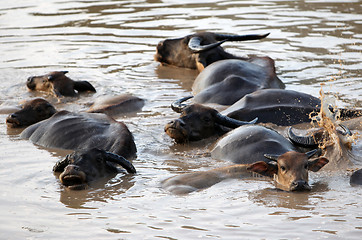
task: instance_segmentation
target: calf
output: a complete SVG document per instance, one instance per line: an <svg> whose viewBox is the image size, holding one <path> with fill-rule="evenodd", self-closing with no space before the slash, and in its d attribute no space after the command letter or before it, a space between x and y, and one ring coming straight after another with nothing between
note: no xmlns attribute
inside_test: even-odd
<svg viewBox="0 0 362 240"><path fill-rule="evenodd" d="M265 155L271 162L260 161L250 164L239 164L210 170L184 174L169 178L162 182L162 187L171 192L177 194L183 194L207 188L217 183L227 179L236 178L243 178L252 177L254 172L274 179L276 183L276 188L287 191L299 191L310 190L311 188L308 182L308 170L315 172L322 168L328 161L325 157L320 157L313 160L309 160L318 150L313 150L306 153L300 153L293 151L287 152L281 155Z"/></svg>
<svg viewBox="0 0 362 240"><path fill-rule="evenodd" d="M96 92L95 88L87 81L75 81L69 78L65 75L69 71L56 71L45 75L39 76L33 76L29 77L26 84L28 88L33 91L41 91L53 93L56 97L66 96L70 96L72 97L77 96L78 93L83 92Z"/></svg>
<svg viewBox="0 0 362 240"><path fill-rule="evenodd" d="M226 52L219 46L226 41L234 41L257 40L267 37L270 33L264 34L238 35L220 34L209 32L201 32L199 33L193 34L183 37L184 38L168 39L161 41L157 46L156 53L154 57L156 61L169 65L186 68L197 69L201 71L207 66L214 62L225 59L235 59L248 60L248 58L239 57Z"/></svg>
<svg viewBox="0 0 362 240"><path fill-rule="evenodd" d="M72 190L79 190L86 189L90 183L98 179L103 178L116 173L124 172L116 166L119 165L123 167L129 173L136 173L136 170L132 164L132 163L127 160L121 156L95 148L90 149L79 150L72 153L68 155L63 159L56 163L53 169L54 172L60 172L59 178L62 184L66 187Z"/></svg>

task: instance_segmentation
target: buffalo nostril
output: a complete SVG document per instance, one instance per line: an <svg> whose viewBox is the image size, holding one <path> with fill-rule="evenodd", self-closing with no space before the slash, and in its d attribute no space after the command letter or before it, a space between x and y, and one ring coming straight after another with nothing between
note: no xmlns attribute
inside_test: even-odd
<svg viewBox="0 0 362 240"><path fill-rule="evenodd" d="M302 180L296 180L298 181L293 181L291 184L291 189L294 190L310 190L310 186L309 185L306 181Z"/></svg>

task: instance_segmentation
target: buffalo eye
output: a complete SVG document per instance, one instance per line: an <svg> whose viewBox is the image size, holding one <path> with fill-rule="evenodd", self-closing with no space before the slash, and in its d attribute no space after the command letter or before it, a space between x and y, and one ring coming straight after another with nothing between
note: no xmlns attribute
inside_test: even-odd
<svg viewBox="0 0 362 240"><path fill-rule="evenodd" d="M286 167L284 166L280 166L280 168L282 171L286 171Z"/></svg>
<svg viewBox="0 0 362 240"><path fill-rule="evenodd" d="M308 165L307 162L304 166L305 169L308 169Z"/></svg>

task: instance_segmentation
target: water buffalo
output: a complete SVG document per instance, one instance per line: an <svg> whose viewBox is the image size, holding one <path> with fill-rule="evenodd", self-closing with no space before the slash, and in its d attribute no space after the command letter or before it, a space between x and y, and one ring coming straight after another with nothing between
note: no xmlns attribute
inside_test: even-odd
<svg viewBox="0 0 362 240"><path fill-rule="evenodd" d="M65 75L69 71L56 71L45 75L39 76L32 76L28 78L26 84L28 88L33 91L40 91L49 92L53 94L58 97L65 96L70 96L72 97L77 96L78 93L83 92L96 92L95 88L87 81L75 81L69 78Z"/></svg>
<svg viewBox="0 0 362 240"><path fill-rule="evenodd" d="M75 150L91 148L97 148L117 154L127 158L135 156L136 152L136 147L131 133L124 123L116 121L112 118L102 113L77 113L65 111L59 111L49 118L43 121L34 124L24 129L20 137L24 139L29 139L35 144L46 147Z"/></svg>
<svg viewBox="0 0 362 240"><path fill-rule="evenodd" d="M21 127L25 127L33 124L48 118L55 114L57 112L53 105L52 105L47 101L45 99L37 98L26 102L22 107L22 109L16 112L9 115L6 120L7 126L12 128Z"/></svg>
<svg viewBox="0 0 362 240"><path fill-rule="evenodd" d="M260 89L267 89L271 88L278 89L284 89L285 87L284 83L276 76L275 70L274 61L268 57L257 57L250 61L235 60L222 60L214 63L205 68L205 70L200 73L195 80L192 87L193 95L195 96L194 101L197 103L214 103L224 105L232 105L247 94L254 92Z"/></svg>
<svg viewBox="0 0 362 240"><path fill-rule="evenodd" d="M273 160L268 162L264 161L258 161L251 164L239 164L210 170L184 174L169 178L162 182L163 188L176 194L183 194L202 189L207 188L226 179L236 178L240 179L245 178L252 177L254 172L255 173L275 179L276 187L279 189L287 191L299 191L310 190L311 188L308 182L308 170L315 172L322 168L326 164L328 163L328 159L323 157L319 157L313 160L309 160L318 150L313 150L306 153L302 153L291 151L285 153L281 155L265 155L268 159Z"/></svg>
<svg viewBox="0 0 362 240"><path fill-rule="evenodd" d="M197 69L201 72L207 66L214 62L225 59L240 59L246 61L250 59L248 58L239 57L226 52L219 46L226 41L234 41L257 40L267 37L269 33L260 35L256 34L246 35L232 35L220 34L209 32L202 32L194 34L181 38L173 39L167 39L161 42L157 45L156 52L154 59L163 64L186 68Z"/></svg>
<svg viewBox="0 0 362 240"><path fill-rule="evenodd" d="M232 119L245 122L258 118L258 122L265 123L271 123L282 126L288 126L312 121L311 115L320 113L321 103L319 99L307 94L290 90L276 89L263 89L247 95L217 115L229 120ZM192 96L179 99L170 105L175 112L182 113L179 119L171 121L166 125L165 130L167 134L178 142L194 141L209 137L216 134L220 135L230 130L224 127L214 127L214 122L209 120L214 118L216 110L207 106L195 103L190 105L182 103L193 97ZM359 119L359 116L362 115L362 110L354 109L338 109L341 120L353 118ZM239 125L229 126L229 128L234 128ZM208 123L212 123L212 128L210 128ZM187 136L197 135L197 138ZM328 111L336 111L329 108ZM357 121L356 125L360 126Z"/></svg>
<svg viewBox="0 0 362 240"><path fill-rule="evenodd" d="M136 173L136 170L131 162L119 155L95 148L80 150L75 151L56 163L52 170L55 172L60 172L59 178L62 184L68 188L74 190L79 190L86 189L90 183L98 179L107 177L109 176L123 171L116 166L119 165L123 167L129 173Z"/></svg>
<svg viewBox="0 0 362 240"><path fill-rule="evenodd" d="M215 109L198 104L187 106L181 103L191 97L187 97L174 102L170 105L175 112L181 113L181 117L166 124L164 129L166 133L178 143L181 143L191 141L196 141L216 135L221 135L228 131L231 128L235 128L247 124L253 124L258 120L256 119L250 122L239 121L222 115L217 111Z"/></svg>
<svg viewBox="0 0 362 240"><path fill-rule="evenodd" d="M19 127L25 127L43 120L50 117L57 112L54 106L46 100L41 98L37 98L28 101L23 104L21 109L9 115L6 120L7 125L12 128ZM109 97L102 99L97 98L90 108L87 112L94 113L104 113L110 116L115 116L132 112L134 112L142 108L144 104L144 100L140 98L127 94L123 94L118 96Z"/></svg>

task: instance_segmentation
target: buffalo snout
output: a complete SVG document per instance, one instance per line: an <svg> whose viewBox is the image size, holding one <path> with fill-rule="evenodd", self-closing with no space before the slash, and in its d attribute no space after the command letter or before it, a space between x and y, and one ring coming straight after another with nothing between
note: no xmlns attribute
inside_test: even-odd
<svg viewBox="0 0 362 240"><path fill-rule="evenodd" d="M166 124L165 128L164 129L167 135L168 135L172 138L177 142L185 142L188 138L188 132L185 127L186 125L186 123L181 119L175 119Z"/></svg>
<svg viewBox="0 0 362 240"><path fill-rule="evenodd" d="M62 184L70 189L75 190L81 190L87 188L87 183L86 178L87 180L86 174L82 171L80 170L79 166L72 164L70 164L64 168L64 171L60 174L59 178Z"/></svg>
<svg viewBox="0 0 362 240"><path fill-rule="evenodd" d="M26 82L27 87L31 90L35 90L36 86L35 82L34 81L34 77L32 76L27 79L27 84Z"/></svg>
<svg viewBox="0 0 362 240"><path fill-rule="evenodd" d="M309 190L307 191L311 190L311 188L307 181L303 180L295 180L297 181L293 181L290 186L290 191L300 191Z"/></svg>
<svg viewBox="0 0 362 240"><path fill-rule="evenodd" d="M10 114L6 119L6 124L10 127L14 128L20 126L21 124L16 113L12 113L14 114Z"/></svg>

